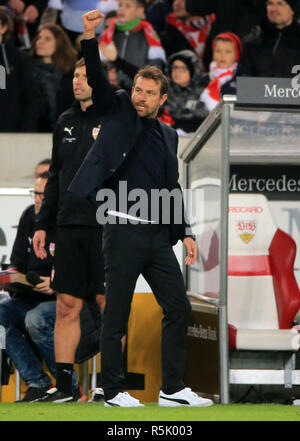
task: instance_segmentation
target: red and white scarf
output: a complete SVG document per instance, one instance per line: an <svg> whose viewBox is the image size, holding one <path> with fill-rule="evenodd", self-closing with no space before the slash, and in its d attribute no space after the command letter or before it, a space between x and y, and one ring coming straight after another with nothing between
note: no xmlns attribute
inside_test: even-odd
<svg viewBox="0 0 300 441"><path fill-rule="evenodd" d="M237 68L237 64L236 61L233 65L226 69L222 68L218 68L216 62L212 61L210 64L209 76L211 80L200 96L200 100L205 103L206 106L209 111L212 111L221 100L221 87L226 83L231 80L234 75Z"/></svg>
<svg viewBox="0 0 300 441"><path fill-rule="evenodd" d="M167 16L166 21L167 23L176 28L183 34L199 57L202 58L204 52L205 44L208 36L211 29L212 24L215 20L215 14L207 15L203 17L199 17L184 21L177 17L176 17L175 13L171 13Z"/></svg>
<svg viewBox="0 0 300 441"><path fill-rule="evenodd" d="M141 20L137 26L130 30L131 33L136 31L143 30L148 43L149 48L148 53L148 59L150 60L155 58L159 58L166 62L165 52L162 46L159 38L157 34L151 24L151 23L145 20ZM99 47L103 43L109 45L113 39L117 19L116 18L111 21L109 28L104 31L99 43ZM105 58L101 53L101 58Z"/></svg>

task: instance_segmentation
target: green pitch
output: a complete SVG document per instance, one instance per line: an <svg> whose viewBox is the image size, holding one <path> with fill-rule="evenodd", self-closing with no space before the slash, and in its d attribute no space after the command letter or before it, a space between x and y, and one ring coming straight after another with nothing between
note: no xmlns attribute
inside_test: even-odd
<svg viewBox="0 0 300 441"><path fill-rule="evenodd" d="M102 403L76 403L64 404L42 403L0 403L0 421L300 421L300 407L296 407L291 405L267 404L243 404L217 405L207 408L160 408L155 404L149 403L143 408L105 408Z"/></svg>

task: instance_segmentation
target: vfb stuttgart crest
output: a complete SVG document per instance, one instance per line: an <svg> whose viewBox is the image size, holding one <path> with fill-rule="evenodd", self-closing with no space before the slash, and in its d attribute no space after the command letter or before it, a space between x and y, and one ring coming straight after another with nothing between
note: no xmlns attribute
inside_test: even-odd
<svg viewBox="0 0 300 441"><path fill-rule="evenodd" d="M243 220L241 221L237 221L236 225L237 229L237 231L240 237L246 244L250 242L253 238L256 232L257 224L255 220Z"/></svg>
<svg viewBox="0 0 300 441"><path fill-rule="evenodd" d="M51 242L49 245L49 251L52 257L53 255L54 257L55 249L55 243Z"/></svg>
<svg viewBox="0 0 300 441"><path fill-rule="evenodd" d="M92 135L94 139L95 140L96 140L98 135L101 128L101 125L98 125L98 127L94 127L92 131Z"/></svg>

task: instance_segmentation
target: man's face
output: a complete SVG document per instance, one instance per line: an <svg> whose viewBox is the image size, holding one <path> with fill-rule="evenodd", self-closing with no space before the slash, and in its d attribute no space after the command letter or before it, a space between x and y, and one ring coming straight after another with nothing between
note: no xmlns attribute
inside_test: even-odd
<svg viewBox="0 0 300 441"><path fill-rule="evenodd" d="M283 0L268 0L266 4L267 8L267 15L269 19L276 27L280 29L285 27L291 24L293 20L294 12L288 3Z"/></svg>
<svg viewBox="0 0 300 441"><path fill-rule="evenodd" d="M137 112L140 117L152 118L156 117L160 106L164 103L167 98L167 94L161 95L161 84L156 82L155 80L141 77L138 77L132 89L132 93L131 98L133 104Z"/></svg>
<svg viewBox="0 0 300 441"><path fill-rule="evenodd" d="M171 70L171 75L173 82L177 84L182 87L187 87L189 84L191 80L190 72L186 64L180 60L176 60L172 63Z"/></svg>
<svg viewBox="0 0 300 441"><path fill-rule="evenodd" d="M178 18L187 18L190 14L187 12L186 7L186 1L184 0L174 0L173 5L173 10L175 14Z"/></svg>
<svg viewBox="0 0 300 441"><path fill-rule="evenodd" d="M47 179L39 178L38 178L35 183L34 190L34 208L35 214L38 214L41 208L42 201L44 197L44 192L47 181Z"/></svg>
<svg viewBox="0 0 300 441"><path fill-rule="evenodd" d="M88 85L86 73L86 66L82 66L80 67L76 67L73 78L73 90L75 99L79 101L86 101L91 100L92 96L92 88Z"/></svg>
<svg viewBox="0 0 300 441"><path fill-rule="evenodd" d="M144 8L137 3L136 0L119 0L119 4L117 12L117 18L120 23L126 23L137 18L142 18L142 16L144 12Z"/></svg>

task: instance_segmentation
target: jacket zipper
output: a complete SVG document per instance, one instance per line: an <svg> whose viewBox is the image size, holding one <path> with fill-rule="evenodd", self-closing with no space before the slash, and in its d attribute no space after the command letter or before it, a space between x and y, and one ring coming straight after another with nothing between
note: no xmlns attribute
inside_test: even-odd
<svg viewBox="0 0 300 441"><path fill-rule="evenodd" d="M280 31L274 46L273 48L272 55L275 55L276 52L279 44L282 37L282 31Z"/></svg>
<svg viewBox="0 0 300 441"><path fill-rule="evenodd" d="M125 38L122 46L121 57L121 58L125 58L125 54L127 47L129 35L129 31L126 31L125 34Z"/></svg>

